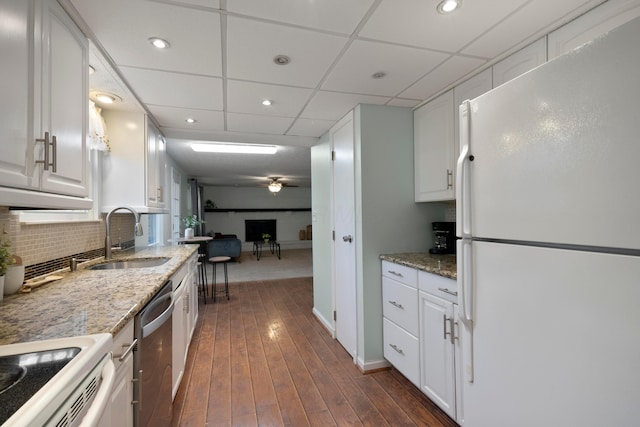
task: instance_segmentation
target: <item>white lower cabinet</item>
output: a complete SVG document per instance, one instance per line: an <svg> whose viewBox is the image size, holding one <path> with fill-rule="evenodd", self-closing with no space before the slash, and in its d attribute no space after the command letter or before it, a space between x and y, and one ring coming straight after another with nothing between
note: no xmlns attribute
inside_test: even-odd
<svg viewBox="0 0 640 427"><path fill-rule="evenodd" d="M111 398L111 425L124 427L133 426L133 355L134 335L134 323L132 319L114 338L114 343L112 348L113 360L116 371L116 377L114 387Z"/></svg>
<svg viewBox="0 0 640 427"><path fill-rule="evenodd" d="M382 261L383 307L383 331L384 357L389 362L453 419L459 424L463 425L463 415L461 377L459 370L460 352L460 345L458 337L458 325L457 284L455 280L386 261Z"/></svg>
<svg viewBox="0 0 640 427"><path fill-rule="evenodd" d="M420 332L420 389L453 419L462 425L462 402L459 367L459 341L457 293L457 281L421 271L418 276Z"/></svg>
<svg viewBox="0 0 640 427"><path fill-rule="evenodd" d="M197 282L194 282L196 255L194 255L187 262L172 278L174 289L174 308L172 320L172 398L175 398L184 373L189 346L197 317L197 291ZM192 299L195 292L196 300ZM192 314L195 310L195 316Z"/></svg>
<svg viewBox="0 0 640 427"><path fill-rule="evenodd" d="M453 308L454 304L425 292L420 292L420 352L421 370L420 389L450 416L455 419L455 359L454 355L455 331L455 323L453 315Z"/></svg>

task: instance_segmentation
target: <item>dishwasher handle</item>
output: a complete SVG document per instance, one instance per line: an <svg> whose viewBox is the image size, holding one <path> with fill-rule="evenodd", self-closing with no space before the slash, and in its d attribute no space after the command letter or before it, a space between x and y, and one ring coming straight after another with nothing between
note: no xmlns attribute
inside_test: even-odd
<svg viewBox="0 0 640 427"><path fill-rule="evenodd" d="M173 312L174 306L174 296L173 292L169 292L151 303L147 309L149 310L158 305L164 304L167 299L169 299L170 303L166 310L165 310L157 317L143 326L142 329L142 337L144 338L149 336L163 325L167 320L171 318Z"/></svg>

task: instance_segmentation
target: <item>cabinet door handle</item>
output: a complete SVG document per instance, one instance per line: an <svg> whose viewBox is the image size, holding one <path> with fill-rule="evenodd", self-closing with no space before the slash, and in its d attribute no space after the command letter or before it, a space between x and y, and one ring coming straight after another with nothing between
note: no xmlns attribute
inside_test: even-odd
<svg viewBox="0 0 640 427"><path fill-rule="evenodd" d="M453 188L453 173L451 170L447 169L446 171L447 175L447 187L448 189Z"/></svg>
<svg viewBox="0 0 640 427"><path fill-rule="evenodd" d="M389 346L397 352L402 355L404 355L404 354L403 350L398 347L394 344L389 344Z"/></svg>
<svg viewBox="0 0 640 427"><path fill-rule="evenodd" d="M353 240L353 237L350 235L345 235L347 236L343 236L343 241L345 242L349 242L350 244Z"/></svg>
<svg viewBox="0 0 640 427"><path fill-rule="evenodd" d="M447 336L452 334L449 332L447 332L447 324L449 320L449 318L447 318L446 314L443 314L443 339L446 340L447 340Z"/></svg>
<svg viewBox="0 0 640 427"><path fill-rule="evenodd" d="M401 273L395 272L397 271L388 270L388 274L389 273L396 276L400 277L404 277L403 276Z"/></svg>
<svg viewBox="0 0 640 427"><path fill-rule="evenodd" d="M438 288L439 291L452 295L457 297L458 293L457 291L452 291L447 288Z"/></svg>
<svg viewBox="0 0 640 427"><path fill-rule="evenodd" d="M394 306L400 309L404 310L404 309L403 305L398 303L395 301L389 300L388 302Z"/></svg>
<svg viewBox="0 0 640 427"><path fill-rule="evenodd" d="M43 164L43 168L45 171L52 167L52 171L56 173L56 165L55 167L56 159L56 150L57 143L55 135L52 137L52 141L50 141L50 132L45 132L44 138L37 138L36 142L43 142L44 160L38 160L34 163L39 164ZM49 149L51 145L53 148L53 162L50 162L50 158Z"/></svg>
<svg viewBox="0 0 640 427"><path fill-rule="evenodd" d="M52 151L52 162L50 165L52 168L52 172L56 174L57 168L57 139L55 135L54 136L53 134L51 143Z"/></svg>

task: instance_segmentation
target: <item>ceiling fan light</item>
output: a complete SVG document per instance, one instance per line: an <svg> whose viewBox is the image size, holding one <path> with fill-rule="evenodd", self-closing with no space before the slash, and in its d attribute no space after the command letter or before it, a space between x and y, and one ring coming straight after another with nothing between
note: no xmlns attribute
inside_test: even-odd
<svg viewBox="0 0 640 427"><path fill-rule="evenodd" d="M200 152L223 153L250 154L275 154L277 151L277 147L270 145L248 144L226 143L218 143L213 142L209 143L191 143L191 147L193 151Z"/></svg>
<svg viewBox="0 0 640 427"><path fill-rule="evenodd" d="M269 191L273 193L278 193L282 188L282 184L278 182L274 181L272 181L268 186Z"/></svg>

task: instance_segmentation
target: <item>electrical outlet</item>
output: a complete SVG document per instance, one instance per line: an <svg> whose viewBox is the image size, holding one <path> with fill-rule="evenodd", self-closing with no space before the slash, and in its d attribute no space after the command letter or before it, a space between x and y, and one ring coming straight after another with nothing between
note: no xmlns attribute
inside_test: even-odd
<svg viewBox="0 0 640 427"><path fill-rule="evenodd" d="M0 219L0 234L8 234L10 230L10 220L8 219Z"/></svg>

